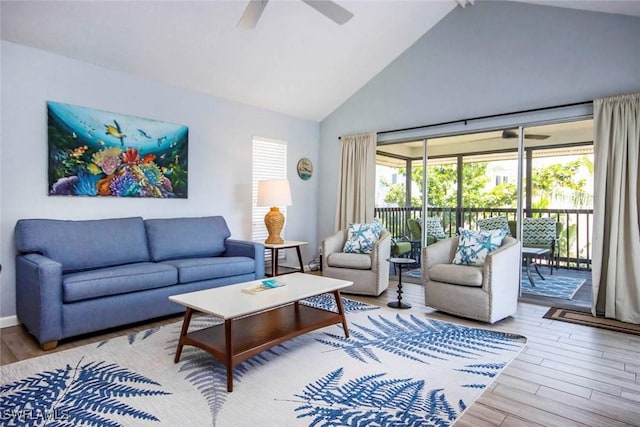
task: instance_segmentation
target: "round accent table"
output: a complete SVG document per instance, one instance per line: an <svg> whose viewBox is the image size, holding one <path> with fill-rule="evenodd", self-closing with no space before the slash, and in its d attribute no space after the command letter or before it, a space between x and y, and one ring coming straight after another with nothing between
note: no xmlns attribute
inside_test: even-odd
<svg viewBox="0 0 640 427"><path fill-rule="evenodd" d="M407 267L410 265L415 265L416 261L412 259L406 258L391 258L387 260L395 265L394 266L398 268L398 284L397 293L398 297L397 301L392 301L387 304L389 307L402 309L406 309L411 308L410 304L402 302L402 270L403 266Z"/></svg>

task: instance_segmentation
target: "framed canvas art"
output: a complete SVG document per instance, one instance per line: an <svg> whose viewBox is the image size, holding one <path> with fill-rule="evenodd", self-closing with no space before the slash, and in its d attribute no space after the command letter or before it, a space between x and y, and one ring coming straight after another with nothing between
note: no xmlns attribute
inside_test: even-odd
<svg viewBox="0 0 640 427"><path fill-rule="evenodd" d="M48 187L49 195L175 198L188 198L188 127L154 120L48 101L47 105L48 121L48 144L49 154Z"/></svg>

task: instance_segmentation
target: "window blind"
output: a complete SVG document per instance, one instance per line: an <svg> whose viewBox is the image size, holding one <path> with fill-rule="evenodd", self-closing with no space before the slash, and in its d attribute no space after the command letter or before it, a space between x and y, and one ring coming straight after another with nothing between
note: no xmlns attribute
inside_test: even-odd
<svg viewBox="0 0 640 427"><path fill-rule="evenodd" d="M252 162L252 240L259 241L264 241L268 235L264 221L264 217L270 208L266 207L256 206L257 202L257 196L258 182L263 180L278 179L286 179L287 171L286 167L287 163L287 143L284 141L253 137ZM286 220L285 225L280 235L286 239ZM280 210L286 218L286 207L282 206ZM267 259L270 259L270 251L267 251ZM283 257L285 251L281 251Z"/></svg>

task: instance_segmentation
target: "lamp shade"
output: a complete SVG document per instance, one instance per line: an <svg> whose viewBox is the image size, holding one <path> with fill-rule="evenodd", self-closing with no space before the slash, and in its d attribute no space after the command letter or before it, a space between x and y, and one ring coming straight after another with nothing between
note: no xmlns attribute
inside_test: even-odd
<svg viewBox="0 0 640 427"><path fill-rule="evenodd" d="M258 181L257 202L257 206L266 206L270 207L279 206L288 206L292 204L289 182L287 179L277 179L273 180Z"/></svg>

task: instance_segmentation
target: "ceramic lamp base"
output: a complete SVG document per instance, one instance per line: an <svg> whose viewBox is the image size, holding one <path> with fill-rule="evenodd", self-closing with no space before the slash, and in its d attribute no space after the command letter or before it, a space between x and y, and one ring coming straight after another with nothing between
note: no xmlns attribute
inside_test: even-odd
<svg viewBox="0 0 640 427"><path fill-rule="evenodd" d="M264 243L271 244L281 244L285 241L280 237L280 233L284 225L285 219L282 213L280 212L278 207L271 207L269 212L265 216L264 221L268 232L268 236Z"/></svg>

